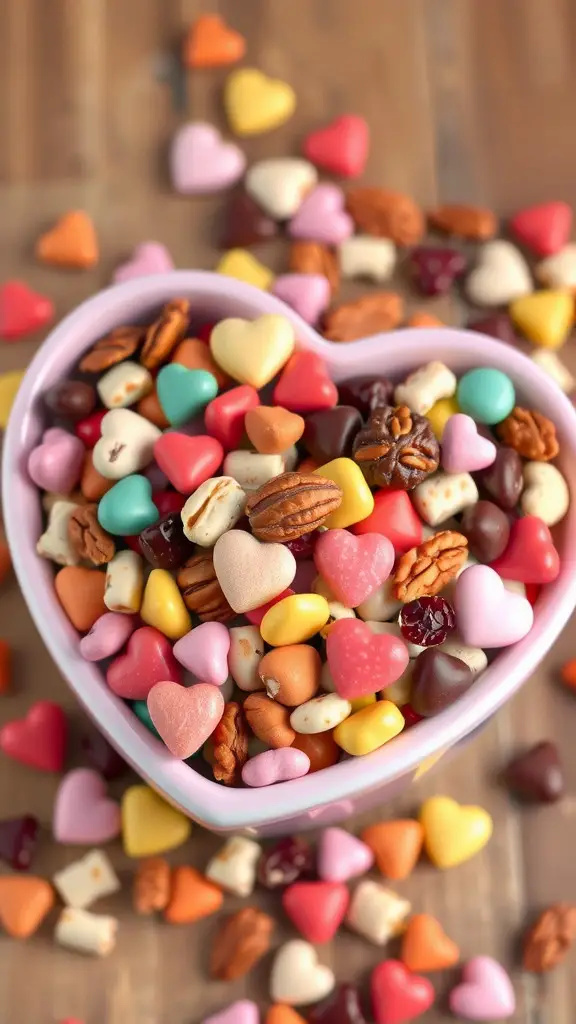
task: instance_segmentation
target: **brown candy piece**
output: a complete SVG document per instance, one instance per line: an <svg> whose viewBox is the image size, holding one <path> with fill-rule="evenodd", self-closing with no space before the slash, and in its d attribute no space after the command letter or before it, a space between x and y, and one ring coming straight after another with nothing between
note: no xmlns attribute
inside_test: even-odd
<svg viewBox="0 0 576 1024"><path fill-rule="evenodd" d="M213 358L209 346L200 339L188 338L179 343L172 356L171 362L180 364L191 370L200 369L211 373L215 378L221 390L230 384L230 377L218 365Z"/></svg>
<svg viewBox="0 0 576 1024"><path fill-rule="evenodd" d="M375 236L389 238L401 246L413 245L419 242L425 231L425 219L421 209L410 196L403 193L383 188L361 187L349 190L347 197L347 208L359 230Z"/></svg>
<svg viewBox="0 0 576 1024"><path fill-rule="evenodd" d="M342 491L333 481L313 474L307 475L293 472L282 474L266 483L248 498L245 509L254 536L261 540L271 542L284 542L293 540L318 528L331 513L341 505Z"/></svg>
<svg viewBox="0 0 576 1024"><path fill-rule="evenodd" d="M526 409L516 406L510 415L496 427L496 433L503 443L517 451L520 455L527 459L548 462L559 454L559 447L554 423L538 411Z"/></svg>
<svg viewBox="0 0 576 1024"><path fill-rule="evenodd" d="M80 488L83 496L90 502L98 502L116 482L105 477L94 467L92 451L87 451L85 456L83 469L80 484Z"/></svg>
<svg viewBox="0 0 576 1024"><path fill-rule="evenodd" d="M136 326L124 326L115 329L107 336L99 340L83 358L78 366L81 372L100 373L129 358L134 354L146 335L146 327Z"/></svg>
<svg viewBox="0 0 576 1024"><path fill-rule="evenodd" d="M338 762L342 752L333 737L333 729L322 733L314 734L296 734L292 747L303 751L310 759L309 775L324 768L330 767Z"/></svg>
<svg viewBox="0 0 576 1024"><path fill-rule="evenodd" d="M95 565L106 565L114 556L116 548L112 536L103 529L98 520L97 512L98 508L97 504L91 503L76 508L71 514L68 524L68 536L71 544L81 560L90 562Z"/></svg>
<svg viewBox="0 0 576 1024"><path fill-rule="evenodd" d="M386 406L374 409L366 427L357 433L353 446L353 457L370 486L411 490L439 467L440 448L429 421L424 417L411 411L407 406Z"/></svg>
<svg viewBox="0 0 576 1024"><path fill-rule="evenodd" d="M338 290L340 282L340 272L337 258L333 250L320 243L305 241L300 241L292 244L290 251L289 268L294 273L319 274L324 276L328 279L333 293Z"/></svg>
<svg viewBox="0 0 576 1024"><path fill-rule="evenodd" d="M411 705L416 712L424 717L432 717L448 707L471 687L474 679L471 669L464 661L434 648L429 648L418 655L414 662L412 678Z"/></svg>
<svg viewBox="0 0 576 1024"><path fill-rule="evenodd" d="M184 338L189 325L190 301L185 299L174 299L165 304L160 316L148 329L140 357L141 362L148 370L154 370L167 360L178 343Z"/></svg>
<svg viewBox="0 0 576 1024"><path fill-rule="evenodd" d="M239 783L242 769L248 758L248 733L245 719L241 705L232 701L226 703L222 717L211 737L212 747L212 762L214 779L227 785L234 785Z"/></svg>
<svg viewBox="0 0 576 1024"><path fill-rule="evenodd" d="M347 406L342 404L334 408L322 410L309 414L306 418L306 424L302 441L312 457L321 465L343 456L349 457L352 452L352 448L355 438L362 426L362 418L360 412L353 406Z"/></svg>
<svg viewBox="0 0 576 1024"><path fill-rule="evenodd" d="M136 912L141 915L149 915L156 911L163 911L167 906L170 900L171 884L171 869L166 859L162 857L150 857L140 862L137 867L133 885L133 905Z"/></svg>
<svg viewBox="0 0 576 1024"><path fill-rule="evenodd" d="M243 709L248 723L254 734L269 747L276 748L288 747L293 744L296 734L289 724L290 714L289 709L270 699L267 695L260 693L250 693L244 702Z"/></svg>
<svg viewBox="0 0 576 1024"><path fill-rule="evenodd" d="M74 627L81 632L88 632L94 624L96 620L108 610L104 602L104 596L106 577L104 572L79 566L65 566L55 575L54 584L56 593L64 610Z"/></svg>
<svg viewBox="0 0 576 1024"><path fill-rule="evenodd" d="M529 803L554 803L562 796L565 786L564 774L557 746L552 741L541 741L511 761L506 768L502 777L505 784L516 795Z"/></svg>
<svg viewBox="0 0 576 1024"><path fill-rule="evenodd" d="M245 413L245 426L246 434L256 450L262 454L280 454L286 451L301 438L304 431L305 423L303 417L282 407L261 405Z"/></svg>
<svg viewBox="0 0 576 1024"><path fill-rule="evenodd" d="M155 389L137 403L135 408L137 413L147 419L162 430L167 429L170 425L161 406Z"/></svg>
<svg viewBox="0 0 576 1024"><path fill-rule="evenodd" d="M47 408L54 416L74 422L89 416L95 407L97 398L95 388L87 382L71 380L62 380L53 385L44 395L44 402Z"/></svg>
<svg viewBox="0 0 576 1024"><path fill-rule="evenodd" d="M508 515L494 503L485 500L481 500L465 509L460 524L461 531L468 538L468 545L471 553L479 562L490 563L500 556L506 548L510 533L510 525Z"/></svg>
<svg viewBox="0 0 576 1024"><path fill-rule="evenodd" d="M222 591L214 569L211 551L204 551L187 560L179 571L176 580L187 608L198 615L202 622L213 621L225 622L234 617L234 613L227 601Z"/></svg>
<svg viewBox="0 0 576 1024"><path fill-rule="evenodd" d="M245 248L255 244L273 239L277 236L279 229L277 223L264 212L251 196L242 190L234 193L231 198L227 208L220 243L221 249Z"/></svg>
<svg viewBox="0 0 576 1024"><path fill-rule="evenodd" d="M553 969L564 960L576 937L576 906L558 902L544 910L525 936L523 947L523 966L525 970L536 973L543 973Z"/></svg>
<svg viewBox="0 0 576 1024"><path fill-rule="evenodd" d="M498 231L498 222L496 216L491 210L476 206L461 204L444 204L429 212L428 217L430 224L434 229L450 235L473 240L486 240L492 238Z"/></svg>
<svg viewBox="0 0 576 1024"><path fill-rule="evenodd" d="M515 508L523 488L523 466L519 454L512 448L508 446L502 446L497 448L495 461L488 468L477 473L475 477L479 484L490 496L499 507L505 510L511 510Z"/></svg>
<svg viewBox="0 0 576 1024"><path fill-rule="evenodd" d="M367 375L366 377L355 378L338 386L339 401L343 404L357 408L363 417L367 417L377 407L390 405L392 401L394 392L394 383L386 378L375 378Z"/></svg>
<svg viewBox="0 0 576 1024"><path fill-rule="evenodd" d="M245 907L224 920L215 934L212 946L210 960L210 973L213 978L225 981L233 981L247 974L269 950L275 923L271 917L255 907Z"/></svg>
<svg viewBox="0 0 576 1024"><path fill-rule="evenodd" d="M293 644L274 649L265 654L259 663L258 674L266 689L268 697L287 707L296 707L313 698L318 691L322 666L320 656L314 647L308 644Z"/></svg>
<svg viewBox="0 0 576 1024"><path fill-rule="evenodd" d="M391 330L400 324L404 316L404 301L399 293L382 291L364 296L356 300L341 305L326 314L324 320L324 337L335 342L351 342L370 335Z"/></svg>

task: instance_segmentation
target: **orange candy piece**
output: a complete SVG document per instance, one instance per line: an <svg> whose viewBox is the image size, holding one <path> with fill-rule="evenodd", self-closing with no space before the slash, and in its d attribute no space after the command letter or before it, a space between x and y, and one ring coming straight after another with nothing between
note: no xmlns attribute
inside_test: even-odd
<svg viewBox="0 0 576 1024"><path fill-rule="evenodd" d="M55 895L52 886L45 880L34 876L20 877L10 875L0 877L0 923L7 934L15 938L25 939L32 935L38 928L55 903Z"/></svg>
<svg viewBox="0 0 576 1024"><path fill-rule="evenodd" d="M573 659L564 664L561 670L561 678L563 683L569 688L576 690L576 659Z"/></svg>
<svg viewBox="0 0 576 1024"><path fill-rule="evenodd" d="M99 251L95 228L92 220L86 212L80 210L66 212L52 229L40 237L36 245L36 256L42 262L57 266L80 269L89 269L97 264L99 257Z"/></svg>
<svg viewBox="0 0 576 1024"><path fill-rule="evenodd" d="M445 969L457 964L460 957L460 951L458 947L445 933L439 921L431 915L423 913L414 916L410 920L402 940L400 958L411 971L418 972L427 972Z"/></svg>
<svg viewBox="0 0 576 1024"><path fill-rule="evenodd" d="M10 551L8 546L4 541L0 541L0 583L2 583L8 575L12 566Z"/></svg>
<svg viewBox="0 0 576 1024"><path fill-rule="evenodd" d="M161 406L155 390L154 390L139 401L136 406L136 412L162 430L168 428L170 425Z"/></svg>
<svg viewBox="0 0 576 1024"><path fill-rule="evenodd" d="M54 583L57 595L67 616L78 631L83 632L90 630L95 621L108 610L104 602L104 596L106 575L101 571L78 566L68 566L61 569L56 575Z"/></svg>
<svg viewBox="0 0 576 1024"><path fill-rule="evenodd" d="M215 14L204 14L197 19L191 27L184 43L183 56L185 65L191 68L210 68L226 66L239 61L244 56L246 48L246 41L242 35L229 27L221 16Z"/></svg>
<svg viewBox="0 0 576 1024"><path fill-rule="evenodd" d="M199 872L195 869L187 866L181 866L174 869L172 880L172 889L170 901L164 912L165 920L172 924L182 924L191 923L213 914L221 908L223 901L223 891L217 886L208 880Z"/></svg>
<svg viewBox="0 0 576 1024"><path fill-rule="evenodd" d="M443 327L447 325L444 322L432 314L427 313L423 311L418 311L411 315L406 324L407 327L416 328Z"/></svg>
<svg viewBox="0 0 576 1024"><path fill-rule="evenodd" d="M322 733L312 734L296 734L296 738L290 747L303 751L310 758L309 774L336 764L340 758L341 752L333 737L333 729Z"/></svg>
<svg viewBox="0 0 576 1024"><path fill-rule="evenodd" d="M95 502L100 500L114 485L115 481L105 477L94 467L93 460L92 451L87 451L85 457L80 486L83 497L90 502Z"/></svg>
<svg viewBox="0 0 576 1024"><path fill-rule="evenodd" d="M296 468L296 472L304 474L308 474L319 468L319 464L313 459L310 457L306 458L299 463Z"/></svg>
<svg viewBox="0 0 576 1024"><path fill-rule="evenodd" d="M280 454L284 452L299 440L304 432L305 422L301 416L281 407L270 407L261 405L246 412L245 417L245 428L248 437L258 452L262 454Z"/></svg>
<svg viewBox="0 0 576 1024"><path fill-rule="evenodd" d="M382 874L393 880L402 880L408 877L417 863L423 844L424 832L420 822L409 819L400 819L392 821L383 822L370 826L363 831L361 835L362 840L371 848L374 853L377 865Z"/></svg>
<svg viewBox="0 0 576 1024"><path fill-rule="evenodd" d="M11 677L11 649L9 644L5 639L0 639L0 695L7 693L10 687Z"/></svg>
<svg viewBox="0 0 576 1024"><path fill-rule="evenodd" d="M209 347L202 340L193 338L183 340L177 347L172 357L172 362L178 363L191 370L201 369L212 373L221 389L230 384L230 378L218 365L213 358Z"/></svg>
<svg viewBox="0 0 576 1024"><path fill-rule="evenodd" d="M265 1024L306 1024L305 1020L293 1009L287 1005L277 1004L269 1008L266 1017Z"/></svg>

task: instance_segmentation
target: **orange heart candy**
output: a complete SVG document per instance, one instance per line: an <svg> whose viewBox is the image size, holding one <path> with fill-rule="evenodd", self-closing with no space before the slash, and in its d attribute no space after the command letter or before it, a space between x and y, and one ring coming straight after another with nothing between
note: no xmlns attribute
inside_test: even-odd
<svg viewBox="0 0 576 1024"><path fill-rule="evenodd" d="M168 428L170 425L159 402L155 389L138 402L136 406L136 412L162 430Z"/></svg>
<svg viewBox="0 0 576 1024"><path fill-rule="evenodd" d="M62 606L71 622L78 631L85 632L91 629L97 619L108 610L104 602L104 598L106 575L101 571L78 566L66 566L57 573L54 582L56 592Z"/></svg>
<svg viewBox="0 0 576 1024"><path fill-rule="evenodd" d="M268 1010L264 1024L306 1024L305 1020L294 1010L290 1007L282 1004L278 1004L273 1006Z"/></svg>
<svg viewBox="0 0 576 1024"><path fill-rule="evenodd" d="M0 879L0 922L6 933L15 938L26 939L34 933L55 903L55 896L53 888L46 880L34 876L20 877L3 875Z"/></svg>
<svg viewBox="0 0 576 1024"><path fill-rule="evenodd" d="M424 833L421 824L417 821L407 819L382 822L366 828L361 835L362 840L371 848L375 855L377 865L382 874L391 879L402 880L408 877L412 871L419 857L423 843Z"/></svg>
<svg viewBox="0 0 576 1024"><path fill-rule="evenodd" d="M82 494L89 502L95 502L100 500L114 485L115 481L105 477L94 467L93 460L92 451L87 451L85 457L80 486Z"/></svg>
<svg viewBox="0 0 576 1024"><path fill-rule="evenodd" d="M221 389L230 384L231 379L218 365L213 358L209 347L199 339L185 339L177 347L172 357L172 361L180 364L191 370L201 369L212 373Z"/></svg>
<svg viewBox="0 0 576 1024"><path fill-rule="evenodd" d="M183 57L185 65L191 68L211 68L228 65L237 62L244 56L246 48L246 41L242 35L229 27L219 15L213 14L206 14L199 17L191 27L184 42Z"/></svg>
<svg viewBox="0 0 576 1024"><path fill-rule="evenodd" d="M219 910L223 902L223 891L217 886L208 880L196 869L186 866L175 867L173 874L171 898L164 912L164 917L170 924L182 924L191 923L211 915Z"/></svg>
<svg viewBox="0 0 576 1024"><path fill-rule="evenodd" d="M410 920L402 940L400 958L411 971L418 972L427 972L441 970L455 965L460 957L460 951L458 947L445 933L439 921L431 915L423 913L414 916Z"/></svg>
<svg viewBox="0 0 576 1024"><path fill-rule="evenodd" d="M447 326L444 322L434 315L423 311L417 311L410 316L406 323L406 327L419 328L442 327Z"/></svg>
<svg viewBox="0 0 576 1024"><path fill-rule="evenodd" d="M561 677L562 681L568 688L576 690L576 659L572 659L563 665L561 671Z"/></svg>
<svg viewBox="0 0 576 1024"><path fill-rule="evenodd" d="M63 215L52 229L40 237L36 246L36 256L42 262L53 265L72 268L87 269L96 265L99 258L98 242L94 225L88 214L81 211L71 211Z"/></svg>
<svg viewBox="0 0 576 1024"><path fill-rule="evenodd" d="M304 432L305 422L302 417L281 407L259 406L247 411L245 415L245 427L248 437L258 452L262 454L279 454L284 452L299 440Z"/></svg>

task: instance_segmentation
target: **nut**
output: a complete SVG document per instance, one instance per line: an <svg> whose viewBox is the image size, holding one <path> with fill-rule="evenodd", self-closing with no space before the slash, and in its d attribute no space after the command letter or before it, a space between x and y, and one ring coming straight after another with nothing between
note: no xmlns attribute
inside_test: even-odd
<svg viewBox="0 0 576 1024"><path fill-rule="evenodd" d="M429 221L432 227L447 234L475 240L486 240L492 238L498 230L498 224L496 216L492 211L485 208L460 204L447 204L432 210L428 215Z"/></svg>
<svg viewBox="0 0 576 1024"><path fill-rule="evenodd" d="M83 372L99 373L127 359L133 355L145 337L147 328L139 326L125 326L114 329L104 338L99 340L83 358L78 369Z"/></svg>
<svg viewBox="0 0 576 1024"><path fill-rule="evenodd" d="M373 487L392 487L397 489L410 490L423 481L427 476L438 468L440 455L439 445L428 420L417 414L412 414L407 405L397 407L385 406L372 411L368 425L356 435L353 447L353 458L360 467L369 485Z"/></svg>
<svg viewBox="0 0 576 1024"><path fill-rule="evenodd" d="M179 571L176 580L187 608L198 615L202 622L214 621L225 622L232 618L234 614L223 593L215 573L213 563L211 551L206 551L194 556L186 561Z"/></svg>
<svg viewBox="0 0 576 1024"><path fill-rule="evenodd" d="M274 542L291 541L318 528L330 514L340 506L343 493L337 483L314 474L284 473L266 483L248 498L245 510L255 537L263 541Z"/></svg>
<svg viewBox="0 0 576 1024"><path fill-rule="evenodd" d="M274 923L273 918L254 907L245 907L223 921L215 935L212 947L210 961L210 973L212 977L225 981L235 980L247 974L266 953L270 947Z"/></svg>
<svg viewBox="0 0 576 1024"><path fill-rule="evenodd" d="M523 951L523 965L526 970L537 973L541 973L551 970L564 960L576 937L576 906L565 904L555 904L545 910L525 935Z"/></svg>
<svg viewBox="0 0 576 1024"><path fill-rule="evenodd" d="M88 561L95 565L107 564L115 556L115 543L112 537L103 529L98 520L96 504L91 503L83 506L78 506L71 514L68 523L68 535L71 545L76 551L80 559Z"/></svg>
<svg viewBox="0 0 576 1024"><path fill-rule="evenodd" d="M457 575L468 555L468 540L462 534L447 530L436 534L418 546L411 549L400 558L394 574L394 596L406 604L423 596L433 596L439 593L447 583Z"/></svg>
<svg viewBox="0 0 576 1024"><path fill-rule="evenodd" d="M403 193L381 188L360 188L349 190L347 197L347 207L358 229L372 235L391 239L399 245L405 246L417 244L424 234L425 226L423 212L410 196Z"/></svg>
<svg viewBox="0 0 576 1024"><path fill-rule="evenodd" d="M324 319L324 337L335 342L350 342L369 335L394 329L402 321L404 314L404 304L401 296L393 292L378 292L341 305L327 314Z"/></svg>
<svg viewBox="0 0 576 1024"><path fill-rule="evenodd" d="M181 515L185 536L192 542L204 547L212 547L220 536L235 525L243 514L246 500L246 493L232 477L225 476L204 481L188 499L182 509Z"/></svg>
<svg viewBox="0 0 576 1024"><path fill-rule="evenodd" d="M133 905L137 914L145 915L164 910L168 904L170 898L171 884L171 871L168 863L163 857L151 857L140 862L135 875L133 889Z"/></svg>
<svg viewBox="0 0 576 1024"><path fill-rule="evenodd" d="M504 444L514 449L523 457L532 460L547 462L558 455L559 447L554 424L539 412L526 409L516 406L510 415L497 426L496 432Z"/></svg>
<svg viewBox="0 0 576 1024"><path fill-rule="evenodd" d="M227 785L233 785L239 782L242 768L248 759L248 734L245 720L241 706L235 702L229 702L225 704L223 715L211 737L213 748L213 773L216 780Z"/></svg>
<svg viewBox="0 0 576 1024"><path fill-rule="evenodd" d="M289 724L290 713L288 709L272 700L268 696L261 693L251 693L244 701L243 709L249 725L256 736L270 747L277 749L291 746L295 738L295 732Z"/></svg>
<svg viewBox="0 0 576 1024"><path fill-rule="evenodd" d="M340 283L340 271L335 253L325 245L316 242L306 241L300 241L292 244L290 251L289 264L290 270L297 273L320 274L328 279L332 292L337 291Z"/></svg>
<svg viewBox="0 0 576 1024"><path fill-rule="evenodd" d="M173 299L165 305L159 318L148 329L140 357L143 365L149 370L153 370L160 366L168 357L176 346L185 336L189 323L190 302L185 299Z"/></svg>

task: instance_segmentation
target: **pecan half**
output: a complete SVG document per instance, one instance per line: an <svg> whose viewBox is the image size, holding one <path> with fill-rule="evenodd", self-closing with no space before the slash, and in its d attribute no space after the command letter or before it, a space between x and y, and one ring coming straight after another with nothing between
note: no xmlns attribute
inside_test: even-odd
<svg viewBox="0 0 576 1024"><path fill-rule="evenodd" d="M248 973L269 950L275 923L271 917L255 907L245 907L223 921L214 937L210 959L210 973L212 977L226 981L236 980Z"/></svg>
<svg viewBox="0 0 576 1024"><path fill-rule="evenodd" d="M237 702L226 702L221 720L211 736L213 748L213 773L216 780L228 785L237 784L240 780L241 771L248 758L248 731L242 708Z"/></svg>
<svg viewBox="0 0 576 1024"><path fill-rule="evenodd" d="M461 204L445 204L429 212L428 218L432 227L447 234L473 240L486 240L492 238L498 230L498 222L494 213L490 210L485 208Z"/></svg>
<svg viewBox="0 0 576 1024"><path fill-rule="evenodd" d="M185 299L173 299L165 305L159 318L148 329L140 358L143 365L150 370L156 369L166 360L176 346L184 337L188 329L189 321L190 302Z"/></svg>
<svg viewBox="0 0 576 1024"><path fill-rule="evenodd" d="M350 190L347 195L347 208L359 230L374 236L389 238L398 244L404 246L417 244L424 235L425 223L423 212L411 197L403 193L382 188L370 187L361 187Z"/></svg>
<svg viewBox="0 0 576 1024"><path fill-rule="evenodd" d="M115 555L115 543L112 537L103 529L98 520L97 513L98 506L94 502L76 508L70 517L68 524L68 535L70 542L80 559L88 561L96 565L107 564Z"/></svg>
<svg viewBox="0 0 576 1024"><path fill-rule="evenodd" d="M417 547L412 548L399 559L393 578L394 585L393 594L397 600L407 603L424 596L433 596L439 593L449 581L457 576L459 570L468 557L468 542L466 537L459 533L447 530L436 534Z"/></svg>
<svg viewBox="0 0 576 1024"><path fill-rule="evenodd" d="M526 970L537 973L541 973L551 970L564 960L576 937L576 906L565 904L555 904L545 910L526 934L523 947L523 965Z"/></svg>
<svg viewBox="0 0 576 1024"><path fill-rule="evenodd" d="M318 528L328 516L340 506L342 499L342 491L338 485L330 480L314 474L306 475L292 472L282 474L267 482L249 497L245 509L254 535L261 540L273 542L284 542L293 540Z"/></svg>
<svg viewBox="0 0 576 1024"><path fill-rule="evenodd" d="M115 329L107 336L99 340L83 358L79 365L80 371L84 372L99 373L119 363L133 355L145 337L147 328L139 326L124 326Z"/></svg>
<svg viewBox="0 0 576 1024"><path fill-rule="evenodd" d="M402 320L404 315L404 301L398 293L384 291L363 296L357 300L340 305L325 315L323 337L336 342L350 342L369 335L394 329Z"/></svg>
<svg viewBox="0 0 576 1024"><path fill-rule="evenodd" d="M165 909L170 899L171 885L171 869L164 857L150 857L140 862L134 878L133 891L133 903L135 911L139 914L146 915Z"/></svg>
<svg viewBox="0 0 576 1024"><path fill-rule="evenodd" d="M514 449L522 456L527 459L547 462L556 457L559 451L559 447L554 423L537 411L529 410L516 406L510 415L497 426L496 431L498 436L504 444Z"/></svg>
<svg viewBox="0 0 576 1024"><path fill-rule="evenodd" d="M296 738L296 733L290 725L290 709L269 698L265 693L250 693L245 699L243 708L247 721L255 736L268 746L275 749L291 746Z"/></svg>
<svg viewBox="0 0 576 1024"><path fill-rule="evenodd" d="M235 614L225 598L215 573L211 551L204 551L187 560L179 571L176 580L187 608L198 616L202 622L214 621L225 622L232 618Z"/></svg>
<svg viewBox="0 0 576 1024"><path fill-rule="evenodd" d="M321 274L328 279L333 293L338 289L340 282L340 272L337 258L333 250L320 243L305 241L300 241L292 244L289 259L289 269L296 273L308 273Z"/></svg>
<svg viewBox="0 0 576 1024"><path fill-rule="evenodd" d="M438 468L440 456L439 445L428 419L416 413L411 412L407 405L394 407L384 406L373 409L367 426L356 435L353 447L353 458L360 467L369 485L375 487L393 487L397 489L411 490Z"/></svg>

